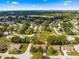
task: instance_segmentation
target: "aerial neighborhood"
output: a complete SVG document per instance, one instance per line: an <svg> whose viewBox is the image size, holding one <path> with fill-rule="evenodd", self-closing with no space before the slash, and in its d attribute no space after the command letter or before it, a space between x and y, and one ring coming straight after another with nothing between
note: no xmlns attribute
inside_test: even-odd
<svg viewBox="0 0 79 59"><path fill-rule="evenodd" d="M72 11L68 12L70 11L46 11L44 12L45 11L39 12L39 11L35 13L34 14L35 11L29 11L33 13L29 14L28 14L24 12L28 12L28 11L23 12L22 10L23 13L22 13L14 15L15 14L6 14L6 13L2 15L0 15L0 59L79 59L79 12Z"/></svg>

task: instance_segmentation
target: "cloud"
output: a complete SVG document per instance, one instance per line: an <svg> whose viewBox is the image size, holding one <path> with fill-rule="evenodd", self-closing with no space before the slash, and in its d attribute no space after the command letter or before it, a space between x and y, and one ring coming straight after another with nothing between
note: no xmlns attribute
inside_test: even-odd
<svg viewBox="0 0 79 59"><path fill-rule="evenodd" d="M64 5L68 5L72 3L73 2L69 0L65 0Z"/></svg>
<svg viewBox="0 0 79 59"><path fill-rule="evenodd" d="M35 8L36 6L37 5L33 5L31 6Z"/></svg>
<svg viewBox="0 0 79 59"><path fill-rule="evenodd" d="M20 2L11 2L11 4L18 4Z"/></svg>
<svg viewBox="0 0 79 59"><path fill-rule="evenodd" d="M64 5L68 5L68 3L64 2Z"/></svg>
<svg viewBox="0 0 79 59"><path fill-rule="evenodd" d="M65 1L68 3L72 3L72 1Z"/></svg>
<svg viewBox="0 0 79 59"><path fill-rule="evenodd" d="M6 6L9 8L16 8L16 7L19 2L13 2L7 1L5 2L11 5Z"/></svg>
<svg viewBox="0 0 79 59"><path fill-rule="evenodd" d="M38 8L41 10L44 8L40 7Z"/></svg>
<svg viewBox="0 0 79 59"><path fill-rule="evenodd" d="M11 8L14 8L16 6L13 5L11 5L7 7Z"/></svg>

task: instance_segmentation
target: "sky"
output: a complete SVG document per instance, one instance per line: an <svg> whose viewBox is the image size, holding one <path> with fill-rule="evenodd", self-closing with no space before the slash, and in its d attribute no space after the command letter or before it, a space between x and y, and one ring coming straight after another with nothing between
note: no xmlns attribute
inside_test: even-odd
<svg viewBox="0 0 79 59"><path fill-rule="evenodd" d="M79 0L0 0L0 11L9 10L79 10Z"/></svg>

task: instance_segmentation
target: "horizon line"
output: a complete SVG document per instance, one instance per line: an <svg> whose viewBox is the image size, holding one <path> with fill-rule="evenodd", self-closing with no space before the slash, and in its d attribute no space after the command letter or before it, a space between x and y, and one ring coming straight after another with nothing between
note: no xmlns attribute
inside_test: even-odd
<svg viewBox="0 0 79 59"><path fill-rule="evenodd" d="M38 10L0 10L0 12L5 11L79 11L79 10L73 10L75 9L68 10L66 9L62 10L64 9L58 10L60 9L56 10L51 9L53 10L40 10L36 9Z"/></svg>

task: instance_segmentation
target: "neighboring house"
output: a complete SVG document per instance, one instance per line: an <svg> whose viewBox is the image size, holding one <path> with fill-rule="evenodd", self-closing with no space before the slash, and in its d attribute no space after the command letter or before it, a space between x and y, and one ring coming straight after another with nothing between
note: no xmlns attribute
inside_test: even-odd
<svg viewBox="0 0 79 59"><path fill-rule="evenodd" d="M23 24L18 23L20 29L21 27L22 29Z"/></svg>
<svg viewBox="0 0 79 59"><path fill-rule="evenodd" d="M70 42L76 41L75 40L75 38L71 36L67 36L66 40Z"/></svg>
<svg viewBox="0 0 79 59"><path fill-rule="evenodd" d="M3 32L3 35L9 35L9 32Z"/></svg>
<svg viewBox="0 0 79 59"><path fill-rule="evenodd" d="M21 46L21 44L11 44L9 51L12 51L16 49L17 50L19 50Z"/></svg>
<svg viewBox="0 0 79 59"><path fill-rule="evenodd" d="M64 45L62 48L62 50L65 50L66 52L70 52L74 51L74 47L71 45Z"/></svg>
<svg viewBox="0 0 79 59"><path fill-rule="evenodd" d="M21 36L20 34L20 38L25 39L25 36Z"/></svg>
<svg viewBox="0 0 79 59"><path fill-rule="evenodd" d="M9 35L8 34L7 39L11 40L14 36L13 35Z"/></svg>
<svg viewBox="0 0 79 59"><path fill-rule="evenodd" d="M33 28L34 26L34 22L30 22L30 28Z"/></svg>
<svg viewBox="0 0 79 59"><path fill-rule="evenodd" d="M52 48L58 51L60 50L60 46L59 45L55 45L51 47L54 47Z"/></svg>
<svg viewBox="0 0 79 59"><path fill-rule="evenodd" d="M76 50L79 54L79 45L75 45L77 46L74 46L75 52Z"/></svg>

